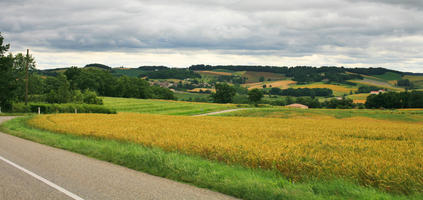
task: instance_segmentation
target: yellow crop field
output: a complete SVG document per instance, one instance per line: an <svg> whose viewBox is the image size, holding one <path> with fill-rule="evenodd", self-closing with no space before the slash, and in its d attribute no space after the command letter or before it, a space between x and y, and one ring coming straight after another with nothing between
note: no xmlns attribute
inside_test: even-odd
<svg viewBox="0 0 423 200"><path fill-rule="evenodd" d="M208 71L195 71L198 73L204 75L209 75L220 76L224 75L222 76L230 76L233 74L228 72L224 72Z"/></svg>
<svg viewBox="0 0 423 200"><path fill-rule="evenodd" d="M345 93L349 93L351 91L357 91L357 88L350 88L345 86L329 84L317 83L315 84L299 85L295 85L295 88L327 88L331 89L335 92Z"/></svg>
<svg viewBox="0 0 423 200"><path fill-rule="evenodd" d="M308 178L327 179L339 177L357 182L363 185L371 186L389 191L406 193L413 192L423 192L423 124L417 123L379 120L371 118L359 117L340 119L329 117L288 118L282 119L275 118L209 117L174 116L143 114L124 113L115 115L93 114L73 114L39 115L28 121L30 125L55 132L94 136L125 141L130 141L148 146L156 146L168 151L177 151L185 154L198 155L212 160L216 160L228 163L238 163L248 167L268 169L275 169L293 181L304 180Z"/></svg>
<svg viewBox="0 0 423 200"><path fill-rule="evenodd" d="M362 104L366 103L367 97L371 94L367 93L362 93L364 94L358 94L348 95L347 98L352 99L354 103L364 103Z"/></svg>
<svg viewBox="0 0 423 200"><path fill-rule="evenodd" d="M288 89L291 84L295 84L297 82L290 80L283 80L281 81L265 82L253 83L243 84L244 87L248 87L249 90L257 88L260 89L265 85L268 87L270 87L270 86L275 88Z"/></svg>
<svg viewBox="0 0 423 200"><path fill-rule="evenodd" d="M193 88L195 89L188 90L188 92L192 92L196 93L202 91L207 91L216 92L216 90L211 88Z"/></svg>
<svg viewBox="0 0 423 200"><path fill-rule="evenodd" d="M365 104L367 100L360 99L356 99L352 101L354 102L353 103L359 104L357 103Z"/></svg>

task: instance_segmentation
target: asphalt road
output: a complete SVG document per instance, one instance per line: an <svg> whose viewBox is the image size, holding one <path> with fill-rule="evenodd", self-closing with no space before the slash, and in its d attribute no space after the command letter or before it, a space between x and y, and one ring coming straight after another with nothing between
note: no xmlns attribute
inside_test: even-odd
<svg viewBox="0 0 423 200"><path fill-rule="evenodd" d="M53 199L99 199L103 200L108 199L173 199L234 199L234 198L215 192L143 173L106 162L86 157L82 155L43 145L5 134L0 132L0 200ZM0 123L11 118L5 117L0 117Z"/></svg>

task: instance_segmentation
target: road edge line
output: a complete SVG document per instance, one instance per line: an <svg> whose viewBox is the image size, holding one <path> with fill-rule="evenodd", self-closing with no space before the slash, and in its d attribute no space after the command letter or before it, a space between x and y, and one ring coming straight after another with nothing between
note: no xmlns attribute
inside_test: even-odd
<svg viewBox="0 0 423 200"><path fill-rule="evenodd" d="M14 167L20 170L46 184L55 189L76 200L84 200L84 199L73 193L63 188L44 178L22 167L17 164L14 163L1 156L0 155L0 160L1 160Z"/></svg>

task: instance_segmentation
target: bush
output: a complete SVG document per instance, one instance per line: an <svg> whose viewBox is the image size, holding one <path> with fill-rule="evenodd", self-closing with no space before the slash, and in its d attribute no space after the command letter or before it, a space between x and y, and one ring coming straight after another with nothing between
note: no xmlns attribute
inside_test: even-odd
<svg viewBox="0 0 423 200"><path fill-rule="evenodd" d="M96 113L115 114L116 112L115 110L107 108L103 106L98 105L80 104L58 104L36 103L28 103L30 104L26 105L23 103L14 103L12 108L12 112L19 113L27 113L31 112L36 113L38 112L38 108L40 108L40 112L43 114L56 113L74 113L76 108L78 113Z"/></svg>
<svg viewBox="0 0 423 200"><path fill-rule="evenodd" d="M249 104L248 96L246 95L235 95L233 98L233 103L236 104Z"/></svg>
<svg viewBox="0 0 423 200"><path fill-rule="evenodd" d="M286 101L281 99L277 99L279 100L272 101L271 100L269 104L275 106L283 106L287 105Z"/></svg>
<svg viewBox="0 0 423 200"><path fill-rule="evenodd" d="M92 91L87 89L87 91L86 89L82 95L83 97L83 102L87 104L92 104L103 105L103 102L101 98L98 98L96 92Z"/></svg>
<svg viewBox="0 0 423 200"><path fill-rule="evenodd" d="M23 104L25 103L13 103L12 106L12 110L10 110L14 113L27 113L31 112L30 106L28 105Z"/></svg>
<svg viewBox="0 0 423 200"><path fill-rule="evenodd" d="M344 98L342 99L332 99L328 101L324 102L324 106L327 108L332 109L350 109L355 107L353 100Z"/></svg>

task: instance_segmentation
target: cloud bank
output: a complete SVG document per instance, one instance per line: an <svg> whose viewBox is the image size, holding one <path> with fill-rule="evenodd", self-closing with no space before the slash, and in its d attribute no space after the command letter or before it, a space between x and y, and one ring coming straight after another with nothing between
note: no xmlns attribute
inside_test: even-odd
<svg viewBox="0 0 423 200"><path fill-rule="evenodd" d="M325 65L384 67L401 70L423 72L423 1L411 0L400 1L388 0L355 1L351 0L300 0L288 3L283 1L265 0L258 1L252 0L125 0L119 1L91 0L56 1L52 0L2 0L0 4L0 30L12 46L12 51L24 51L27 47L33 51L40 68L58 67L90 62L102 58L104 63L114 66L127 65L134 67L146 64L163 64L173 66L186 66L199 63L212 64L312 65L314 66ZM61 55L66 57L56 58Z"/></svg>

